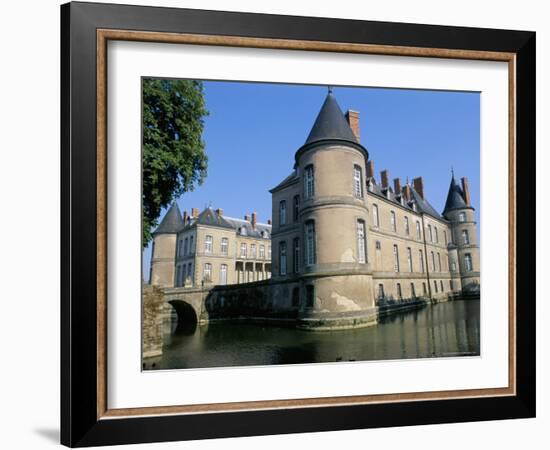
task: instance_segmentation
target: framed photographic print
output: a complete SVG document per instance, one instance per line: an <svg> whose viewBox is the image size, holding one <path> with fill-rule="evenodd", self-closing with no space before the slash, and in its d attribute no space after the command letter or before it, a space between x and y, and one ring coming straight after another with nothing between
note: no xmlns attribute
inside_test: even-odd
<svg viewBox="0 0 550 450"><path fill-rule="evenodd" d="M70 447L531 417L535 415L535 232L535 33L529 32L85 3L62 5L62 320L62 443Z"/></svg>

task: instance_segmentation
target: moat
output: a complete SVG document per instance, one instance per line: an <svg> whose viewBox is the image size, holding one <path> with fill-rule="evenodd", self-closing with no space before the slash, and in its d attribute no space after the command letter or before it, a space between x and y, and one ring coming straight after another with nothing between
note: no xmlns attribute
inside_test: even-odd
<svg viewBox="0 0 550 450"><path fill-rule="evenodd" d="M172 330L165 338L162 356L150 360L147 368L162 369L176 369L258 365L313 363L318 362L356 361L465 356L475 356L480 354L480 300L456 300L399 313L380 319L379 324L368 327L343 331L317 332L239 322L212 323L206 326L180 330Z"/></svg>

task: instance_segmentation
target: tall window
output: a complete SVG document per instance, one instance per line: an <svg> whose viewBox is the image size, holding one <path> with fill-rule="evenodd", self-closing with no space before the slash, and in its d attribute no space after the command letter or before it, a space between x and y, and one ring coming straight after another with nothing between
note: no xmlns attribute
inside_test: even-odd
<svg viewBox="0 0 550 450"><path fill-rule="evenodd" d="M373 217L373 226L378 227L379 227L379 219L378 206L375 204L374 203L372 207Z"/></svg>
<svg viewBox="0 0 550 450"><path fill-rule="evenodd" d="M241 243L240 248L240 254L241 258L246 258L247 256L247 244L245 243Z"/></svg>
<svg viewBox="0 0 550 450"><path fill-rule="evenodd" d="M207 281L211 281L212 277L212 267L211 263L205 263L204 265L203 280Z"/></svg>
<svg viewBox="0 0 550 450"><path fill-rule="evenodd" d="M411 296L412 298L416 298L415 286L414 283L412 283L410 284L411 290Z"/></svg>
<svg viewBox="0 0 550 450"><path fill-rule="evenodd" d="M462 230L462 236L463 244L468 244L470 243L468 230Z"/></svg>
<svg viewBox="0 0 550 450"><path fill-rule="evenodd" d="M264 245L260 245L259 250L259 258L261 259L265 259L265 247Z"/></svg>
<svg viewBox="0 0 550 450"><path fill-rule="evenodd" d="M399 265L399 261L398 246L396 245L393 246L394 262L394 270L395 272L399 272L400 270Z"/></svg>
<svg viewBox="0 0 550 450"><path fill-rule="evenodd" d="M279 244L279 274L282 275L286 275L287 273L287 253L286 242L282 240Z"/></svg>
<svg viewBox="0 0 550 450"><path fill-rule="evenodd" d="M399 283L397 283L397 295L398 299L402 300L401 299L403 298L402 293L401 284Z"/></svg>
<svg viewBox="0 0 550 450"><path fill-rule="evenodd" d="M204 252L209 254L212 253L213 245L213 237L209 235L205 236L205 248L203 249L206 251Z"/></svg>
<svg viewBox="0 0 550 450"><path fill-rule="evenodd" d="M396 230L396 216L394 211L390 211L390 221L391 229L394 233Z"/></svg>
<svg viewBox="0 0 550 450"><path fill-rule="evenodd" d="M406 235L409 235L410 233L409 219L406 215L404 218L404 222L405 230Z"/></svg>
<svg viewBox="0 0 550 450"><path fill-rule="evenodd" d="M178 242L178 248L176 254L177 252L178 257L181 257L182 255L183 248L182 244L183 242L181 238Z"/></svg>
<svg viewBox="0 0 550 450"><path fill-rule="evenodd" d="M441 257L440 253L437 253L438 263L438 267L440 273L442 271L441 262Z"/></svg>
<svg viewBox="0 0 550 450"><path fill-rule="evenodd" d="M465 254L464 259L464 266L466 271L468 272L473 271L472 259L471 254L467 253L469 254Z"/></svg>
<svg viewBox="0 0 550 450"><path fill-rule="evenodd" d="M407 256L408 270L409 272L413 272L412 253L412 251L410 247L408 247L407 250Z"/></svg>
<svg viewBox="0 0 550 450"><path fill-rule="evenodd" d="M221 264L220 269L220 284L224 285L227 284L227 265L225 264Z"/></svg>
<svg viewBox="0 0 550 450"><path fill-rule="evenodd" d="M365 222L362 220L357 220L357 234L358 256L358 262L362 264L366 263L366 250L365 227Z"/></svg>
<svg viewBox="0 0 550 450"><path fill-rule="evenodd" d="M272 256L272 248L270 244L268 247L268 259L271 260Z"/></svg>
<svg viewBox="0 0 550 450"><path fill-rule="evenodd" d="M435 242L438 243L439 241L438 235L438 231L437 227L434 227L435 238Z"/></svg>
<svg viewBox="0 0 550 450"><path fill-rule="evenodd" d="M251 253L251 258L256 259L257 253L257 249L256 244L252 244L250 245Z"/></svg>
<svg viewBox="0 0 550 450"><path fill-rule="evenodd" d="M360 198L364 197L363 196L363 190L362 171L361 167L358 165L354 165L353 174L353 186L354 196Z"/></svg>
<svg viewBox="0 0 550 450"><path fill-rule="evenodd" d="M279 206L279 225L285 225L286 223L286 200L281 200Z"/></svg>
<svg viewBox="0 0 550 450"><path fill-rule="evenodd" d="M427 296L427 289L426 284L424 281L422 284L423 292L423 296Z"/></svg>
<svg viewBox="0 0 550 450"><path fill-rule="evenodd" d="M194 245L193 240L194 242L194 238L192 235L190 238L189 250L190 254L193 254L194 252Z"/></svg>
<svg viewBox="0 0 550 450"><path fill-rule="evenodd" d="M449 280L449 287L452 292L454 290L453 281L454 280Z"/></svg>
<svg viewBox="0 0 550 450"><path fill-rule="evenodd" d="M444 287L443 282L444 281L440 280L440 287L442 294L444 291Z"/></svg>
<svg viewBox="0 0 550 450"><path fill-rule="evenodd" d="M431 242L433 242L433 237L432 228L430 224L428 224L428 233L430 241Z"/></svg>
<svg viewBox="0 0 550 450"><path fill-rule="evenodd" d="M184 252L183 250L184 256L188 254L188 238L185 238L184 243Z"/></svg>
<svg viewBox="0 0 550 450"><path fill-rule="evenodd" d="M309 265L315 264L316 256L315 231L315 222L310 220L306 222L305 226L306 242L306 264Z"/></svg>
<svg viewBox="0 0 550 450"><path fill-rule="evenodd" d="M424 263L423 251L421 250L419 250L419 262L420 272L423 273L425 272Z"/></svg>
<svg viewBox="0 0 550 450"><path fill-rule="evenodd" d="M421 229L420 222L418 221L416 221L416 231L417 239L420 240L421 240Z"/></svg>
<svg viewBox="0 0 550 450"><path fill-rule="evenodd" d="M314 168L312 164L305 167L304 174L304 188L305 198L312 198L315 194Z"/></svg>
<svg viewBox="0 0 550 450"><path fill-rule="evenodd" d="M378 293L377 295L378 299L384 299L385 295L384 291L384 287L383 284L379 284L378 287Z"/></svg>
<svg viewBox="0 0 550 450"><path fill-rule="evenodd" d="M300 263L300 242L299 238L294 238L293 241L293 263L294 273L299 273Z"/></svg>
<svg viewBox="0 0 550 450"><path fill-rule="evenodd" d="M451 264L451 271L455 272L456 270L456 262L453 261Z"/></svg>
<svg viewBox="0 0 550 450"><path fill-rule="evenodd" d="M466 220L466 216L465 212L460 212L458 218L459 222L465 222Z"/></svg>
<svg viewBox="0 0 550 450"><path fill-rule="evenodd" d="M435 272L435 256L433 251L431 252L432 268L432 272Z"/></svg>
<svg viewBox="0 0 550 450"><path fill-rule="evenodd" d="M313 307L314 303L314 286L312 285L306 285L306 306L309 307Z"/></svg>
<svg viewBox="0 0 550 450"><path fill-rule="evenodd" d="M187 267L187 278L192 280L193 278L193 265L191 262Z"/></svg>
<svg viewBox="0 0 550 450"><path fill-rule="evenodd" d="M224 237L221 240L221 254L223 255L227 255L228 253L228 238Z"/></svg>
<svg viewBox="0 0 550 450"><path fill-rule="evenodd" d="M438 293L438 289L437 282L438 281L434 280L434 287L435 293Z"/></svg>
<svg viewBox="0 0 550 450"><path fill-rule="evenodd" d="M293 218L294 222L297 222L299 217L299 209L300 199L299 195L295 195L293 199Z"/></svg>
<svg viewBox="0 0 550 450"><path fill-rule="evenodd" d="M444 242L446 246L448 244L447 239L447 234L445 230L443 231L444 235Z"/></svg>

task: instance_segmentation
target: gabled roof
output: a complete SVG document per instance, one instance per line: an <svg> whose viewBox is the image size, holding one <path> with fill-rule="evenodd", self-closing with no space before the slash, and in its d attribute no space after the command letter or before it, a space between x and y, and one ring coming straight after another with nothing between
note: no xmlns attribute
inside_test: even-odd
<svg viewBox="0 0 550 450"><path fill-rule="evenodd" d="M329 91L306 141L305 145L324 140L339 140L348 141L356 144L358 143L333 94Z"/></svg>
<svg viewBox="0 0 550 450"><path fill-rule="evenodd" d="M413 198L417 205L418 211L422 212L435 218L439 220L445 220L432 206L426 199L421 197L419 193L411 186L410 188Z"/></svg>
<svg viewBox="0 0 550 450"><path fill-rule="evenodd" d="M194 222L196 224L214 226L224 228L234 228L233 225L222 216L219 215L209 207L202 211Z"/></svg>
<svg viewBox="0 0 550 450"><path fill-rule="evenodd" d="M184 226L183 221L181 213L178 206L176 202L174 202L164 216L159 226L155 230L152 234L154 235L161 234L170 234L175 233L180 230Z"/></svg>
<svg viewBox="0 0 550 450"><path fill-rule="evenodd" d="M470 208L466 203L463 192L459 185L455 181L454 175L453 173L451 181L447 198L443 212L443 215L445 215L450 211L456 209L461 209Z"/></svg>

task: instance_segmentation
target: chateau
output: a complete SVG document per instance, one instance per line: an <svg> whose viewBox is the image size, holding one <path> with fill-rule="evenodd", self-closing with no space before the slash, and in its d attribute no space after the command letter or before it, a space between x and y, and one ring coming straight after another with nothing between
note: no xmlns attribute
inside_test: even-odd
<svg viewBox="0 0 550 450"><path fill-rule="evenodd" d="M422 176L403 183L396 177L391 185L388 170L383 170L377 179L367 148L360 141L359 112L349 110L344 115L330 89L305 143L296 151L292 173L271 190L273 223L258 223L255 212L241 220L225 216L222 210L207 208L201 212L193 208L190 215L181 213L176 203L171 207L154 233L150 282L165 288L178 288L173 293L182 296L187 289L216 285L210 296L210 315L215 311L222 317L227 297L234 306L237 293L253 287L258 304L256 316L263 311L267 317L274 311L296 319L302 327L341 328L366 325L376 320L377 310L381 305L415 299L443 300L465 292L480 292L480 263L474 209L471 205L468 181L463 177L459 184L452 175L446 203L441 214L427 201ZM240 285L241 291L230 289L230 285Z"/></svg>

